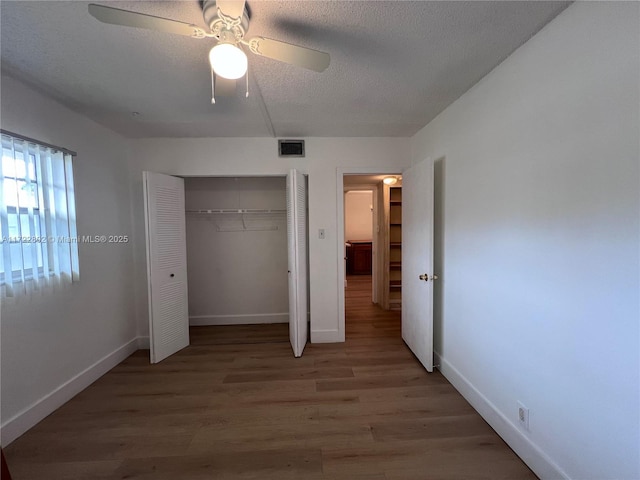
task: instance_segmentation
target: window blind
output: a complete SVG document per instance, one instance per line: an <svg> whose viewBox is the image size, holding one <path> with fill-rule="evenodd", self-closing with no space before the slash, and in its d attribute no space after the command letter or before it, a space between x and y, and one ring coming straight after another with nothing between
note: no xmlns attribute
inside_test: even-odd
<svg viewBox="0 0 640 480"><path fill-rule="evenodd" d="M1 136L2 158L0 165L0 234L1 238L0 273L1 297L11 297L38 291L43 291L79 280L78 249L73 172L73 157L69 151L2 132Z"/></svg>

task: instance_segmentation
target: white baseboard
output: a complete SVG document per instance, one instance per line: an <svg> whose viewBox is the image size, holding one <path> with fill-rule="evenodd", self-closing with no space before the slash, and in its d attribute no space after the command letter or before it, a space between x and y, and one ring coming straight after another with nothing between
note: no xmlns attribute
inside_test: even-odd
<svg viewBox="0 0 640 480"><path fill-rule="evenodd" d="M13 416L0 426L0 443L5 447L87 387L138 349L138 337L110 353L64 383L51 392Z"/></svg>
<svg viewBox="0 0 640 480"><path fill-rule="evenodd" d="M333 330L311 330L310 339L311 337L311 343L340 343L345 341L345 338L341 336L339 331L337 329Z"/></svg>
<svg viewBox="0 0 640 480"><path fill-rule="evenodd" d="M229 315L211 315L189 316L189 326L233 325L256 324L289 323L289 313L271 313L269 314L251 314Z"/></svg>
<svg viewBox="0 0 640 480"><path fill-rule="evenodd" d="M138 336L136 340L137 340L137 346L139 350L149 350L150 348L150 341L149 336Z"/></svg>
<svg viewBox="0 0 640 480"><path fill-rule="evenodd" d="M530 439L513 423L465 377L450 363L440 356L438 352L434 352L434 359L439 370L485 420L531 469L540 479L560 479L569 480L570 478L541 448Z"/></svg>

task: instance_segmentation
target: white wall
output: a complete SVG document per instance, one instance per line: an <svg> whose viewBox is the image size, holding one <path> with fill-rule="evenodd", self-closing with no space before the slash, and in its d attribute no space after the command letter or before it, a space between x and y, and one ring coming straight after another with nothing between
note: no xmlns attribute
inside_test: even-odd
<svg viewBox="0 0 640 480"><path fill-rule="evenodd" d="M436 324L437 350L441 356L442 370L542 478L640 479L639 399L639 112L640 3L583 2L571 6L414 137L412 144L413 163L427 157L443 159L438 171L445 183L440 190L444 241L442 281L444 293L441 324ZM530 432L517 427L517 401L530 408Z"/></svg>
<svg viewBox="0 0 640 480"><path fill-rule="evenodd" d="M286 213L236 214L187 214L186 221L189 312L191 325L217 325L288 322L289 301L288 296L287 220ZM264 177L216 178L198 177L185 179L185 202L187 210L226 209L265 209L286 211L286 177Z"/></svg>
<svg viewBox="0 0 640 480"><path fill-rule="evenodd" d="M353 190L345 193L344 216L345 214L345 240L358 240L371 241L373 234L373 214L372 210L373 198L373 191Z"/></svg>
<svg viewBox="0 0 640 480"><path fill-rule="evenodd" d="M311 340L317 342L342 341L344 332L339 332L338 292L337 203L337 167L376 167L384 171L392 168L400 171L409 164L409 148L407 138L306 138L306 158L281 158L277 156L277 140L269 138L186 138L182 139L145 139L134 141L131 168L133 189L136 260L136 276L137 310L141 335L148 335L148 323L146 288L146 267L143 216L141 172L147 170L169 174L192 176L238 176L285 175L293 166L309 176L309 220ZM318 239L318 229L325 229L326 239Z"/></svg>
<svg viewBox="0 0 640 480"><path fill-rule="evenodd" d="M12 301L3 301L1 309L2 443L7 444L130 353L137 349L132 270L133 253L132 244L79 244L80 281L61 292ZM130 186L126 164L128 156L127 144L121 137L101 127L9 77L3 76L1 87L1 113L3 129L77 151L78 156L74 164L78 235L131 235Z"/></svg>

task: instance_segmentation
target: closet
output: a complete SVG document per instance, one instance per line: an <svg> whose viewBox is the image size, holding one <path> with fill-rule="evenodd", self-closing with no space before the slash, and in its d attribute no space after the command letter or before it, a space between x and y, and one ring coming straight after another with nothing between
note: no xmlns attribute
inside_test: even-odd
<svg viewBox="0 0 640 480"><path fill-rule="evenodd" d="M189 325L226 325L289 322L288 282L286 186L284 177L245 177L239 178L194 177L185 179L186 230Z"/></svg>
<svg viewBox="0 0 640 480"><path fill-rule="evenodd" d="M402 178L397 175L395 184L391 186L384 184L380 185L378 212L380 229L381 259L381 274L382 280L379 285L379 295L381 307L386 310L402 308L402 285L403 229L402 220L403 216L402 201Z"/></svg>
<svg viewBox="0 0 640 480"><path fill-rule="evenodd" d="M143 172L149 313L150 352L151 362L156 363L189 345L189 325L228 325L287 322L289 326L289 336L294 356L300 357L308 340L308 239L306 177L294 169L285 177L193 177L183 178L151 172Z"/></svg>

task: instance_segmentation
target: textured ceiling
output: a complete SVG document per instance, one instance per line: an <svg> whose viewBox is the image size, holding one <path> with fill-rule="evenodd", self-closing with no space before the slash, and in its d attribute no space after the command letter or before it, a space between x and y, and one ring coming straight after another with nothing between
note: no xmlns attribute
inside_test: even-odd
<svg viewBox="0 0 640 480"><path fill-rule="evenodd" d="M128 137L202 137L409 136L414 134L565 8L569 2L518 1L514 2L342 1L253 1L248 2L251 18L248 36L260 35L331 53L331 65L324 73L316 73L254 55L250 55L250 95L247 100L241 87L235 97L219 99L217 105L210 104L210 74L207 57L212 41L103 24L89 15L86 1L1 1L0 6L2 71L35 86L79 112ZM94 1L100 4L168 18L205 27L199 1L160 2Z"/></svg>

